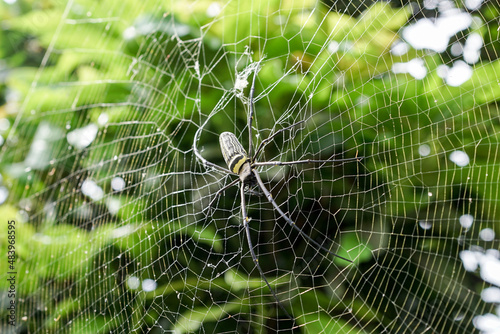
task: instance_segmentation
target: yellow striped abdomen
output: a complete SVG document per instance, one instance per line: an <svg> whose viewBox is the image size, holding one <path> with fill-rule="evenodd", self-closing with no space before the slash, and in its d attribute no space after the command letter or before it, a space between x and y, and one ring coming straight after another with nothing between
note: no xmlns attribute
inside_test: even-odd
<svg viewBox="0 0 500 334"><path fill-rule="evenodd" d="M249 159L247 153L241 144L233 133L229 132L222 132L219 137L220 145L223 156L230 170L236 174L239 174L241 168Z"/></svg>

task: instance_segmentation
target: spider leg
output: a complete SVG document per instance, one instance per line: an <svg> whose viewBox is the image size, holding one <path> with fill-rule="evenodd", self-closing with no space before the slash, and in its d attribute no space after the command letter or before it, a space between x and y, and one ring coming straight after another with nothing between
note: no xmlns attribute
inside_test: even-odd
<svg viewBox="0 0 500 334"><path fill-rule="evenodd" d="M258 147L253 158L253 160L254 162L257 156L260 152L274 137L282 132L294 127L300 124L305 122L305 120L301 120L301 121L295 123L285 128L279 130L275 132L261 142Z"/></svg>
<svg viewBox="0 0 500 334"><path fill-rule="evenodd" d="M250 91L249 96L249 109L248 122L249 144L248 157L252 157L253 144L252 139L252 124L254 116L254 103L253 101L255 89L255 83L258 70L260 66L260 60L257 66L254 71L254 74Z"/></svg>
<svg viewBox="0 0 500 334"><path fill-rule="evenodd" d="M278 298L274 290L266 278L264 273L262 269L259 264L258 260L253 248L254 248L252 243L250 234L249 223L250 219L247 214L245 197L244 190L244 184L242 183L240 188L241 202L241 207L244 229L245 227L247 241L253 261L259 271L262 278L265 282L279 306L290 319L294 320L287 311L281 303Z"/></svg>
<svg viewBox="0 0 500 334"><path fill-rule="evenodd" d="M300 233L303 237L309 241L317 247L329 253L334 256L349 262L352 263L352 261L346 258L342 257L326 248L314 240L305 233L281 210L277 204L272 198L272 196L265 186L258 173L254 170L252 170L261 189L266 196L268 200L286 221L290 226Z"/></svg>
<svg viewBox="0 0 500 334"><path fill-rule="evenodd" d="M259 197L263 195L263 193L261 192L256 191L252 189L246 189L246 193L254 196L259 196Z"/></svg>
<svg viewBox="0 0 500 334"><path fill-rule="evenodd" d="M239 181L240 181L239 179L235 179L230 183L217 191L213 198L210 202L207 207L202 210L203 213L206 210L211 208L213 204L220 194L229 188L234 185Z"/></svg>
<svg viewBox="0 0 500 334"><path fill-rule="evenodd" d="M208 161L201 157L201 155L198 155L196 151L195 152L195 153L200 160L202 160L202 162L205 167L208 166L212 167L224 173L235 175L235 174L228 169L222 167L209 161Z"/></svg>
<svg viewBox="0 0 500 334"><path fill-rule="evenodd" d="M202 157L202 156L198 150L196 145L193 145L194 152L196 156L202 163L205 167L208 166L212 167L224 173L229 174L235 175L233 172L228 169L225 168L211 162Z"/></svg>
<svg viewBox="0 0 500 334"><path fill-rule="evenodd" d="M354 161L358 161L364 157L355 157L353 158L336 159L328 160L315 160L311 159L301 160L286 162L276 161L256 162L252 165L257 166L273 166L294 165L298 164L317 163L332 163L341 162Z"/></svg>
<svg viewBox="0 0 500 334"><path fill-rule="evenodd" d="M224 173L228 174L237 175L228 169L223 167L222 167L207 160L202 156L198 149L197 144L199 140L203 128L208 121L208 118L207 121L200 127L199 127L194 136L193 143L193 150L195 154L195 155L202 163L205 167L208 166L212 167Z"/></svg>

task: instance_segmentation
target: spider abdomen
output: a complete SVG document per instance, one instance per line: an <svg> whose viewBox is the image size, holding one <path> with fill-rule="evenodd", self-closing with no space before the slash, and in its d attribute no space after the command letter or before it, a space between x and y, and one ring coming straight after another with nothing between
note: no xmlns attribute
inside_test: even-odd
<svg viewBox="0 0 500 334"><path fill-rule="evenodd" d="M221 150L225 161L230 170L236 174L240 174L241 169L244 164L249 161L247 153L241 144L233 133L229 132L224 132L220 134L219 138Z"/></svg>

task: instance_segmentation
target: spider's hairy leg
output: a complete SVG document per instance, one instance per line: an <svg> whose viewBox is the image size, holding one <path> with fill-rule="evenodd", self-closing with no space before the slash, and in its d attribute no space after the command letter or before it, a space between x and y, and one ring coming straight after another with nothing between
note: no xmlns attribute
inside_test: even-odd
<svg viewBox="0 0 500 334"><path fill-rule="evenodd" d="M348 262L352 263L352 261L346 258L342 257L326 248L314 240L305 233L281 210L277 204L273 199L272 196L265 186L258 173L256 170L252 170L259 186L266 196L268 200L279 213L286 221L290 226L300 233L303 237L309 241L317 247L329 253L334 256L344 260Z"/></svg>
<svg viewBox="0 0 500 334"><path fill-rule="evenodd" d="M311 159L292 161L287 162L275 161L256 162L252 165L257 166L275 166L294 165L298 164L319 163L334 163L339 162L360 161L358 160L363 158L361 157L356 157L352 158L335 159L327 160L317 160Z"/></svg>
<svg viewBox="0 0 500 334"><path fill-rule="evenodd" d="M265 195L261 192L259 192L257 191L252 189L246 188L245 192L248 194L255 196L259 196L258 197Z"/></svg>
<svg viewBox="0 0 500 334"><path fill-rule="evenodd" d="M235 179L230 183L217 191L213 198L209 203L207 207L202 210L203 213L206 210L211 208L213 204L217 199L221 193L222 193L229 188L234 185L239 181L239 179Z"/></svg>
<svg viewBox="0 0 500 334"><path fill-rule="evenodd" d="M252 133L252 124L254 116L254 101L253 103L255 88L255 83L258 70L260 66L260 61L257 67L254 71L254 74L250 91L249 96L249 109L248 122L249 144L248 154L250 158L252 155L253 148Z"/></svg>
<svg viewBox="0 0 500 334"><path fill-rule="evenodd" d="M253 261L257 268L262 278L268 287L279 306L284 312L287 316L287 317L291 319L295 322L294 318L290 316L290 315L279 300L274 290L266 278L264 273L259 263L256 255L254 251L250 233L249 224L250 219L247 214L245 197L244 190L244 184L242 183L240 188L241 202L241 207L243 223L246 233L246 237L249 248Z"/></svg>
<svg viewBox="0 0 500 334"><path fill-rule="evenodd" d="M270 135L270 136L262 141L259 145L253 157L253 160L254 162L261 150L276 136L282 132L283 132L292 128L300 124L305 122L305 120L301 120L301 121L295 123L289 126L279 130Z"/></svg>

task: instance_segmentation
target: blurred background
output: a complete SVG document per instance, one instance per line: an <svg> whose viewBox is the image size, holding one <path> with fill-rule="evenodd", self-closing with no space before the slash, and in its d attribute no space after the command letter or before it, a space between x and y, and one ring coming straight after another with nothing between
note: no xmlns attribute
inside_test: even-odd
<svg viewBox="0 0 500 334"><path fill-rule="evenodd" d="M500 9L498 2L478 0L374 1L251 0L191 1L1 0L0 9L0 239L0 297L0 332L12 333L500 333L500 191L499 187ZM249 130L255 144L298 121L302 123L276 135L255 160L260 161L289 161L309 159L352 159L333 163L256 168L276 202L304 233L327 249L353 261L344 261L317 247L293 230L258 190L246 194L252 242L262 270L290 317L279 307L252 260L241 217L241 205L237 185L213 196L237 177L208 166L194 154L196 148L206 161L225 167L217 137L223 131L232 131L247 149ZM9 304L15 300L15 325L9 324ZM255 105L255 121L250 129L247 116L251 105ZM15 271L15 297L8 278ZM14 238L15 258L12 262L8 252ZM250 100L251 84L255 77L254 100ZM15 220L15 239L8 231Z"/></svg>

